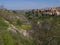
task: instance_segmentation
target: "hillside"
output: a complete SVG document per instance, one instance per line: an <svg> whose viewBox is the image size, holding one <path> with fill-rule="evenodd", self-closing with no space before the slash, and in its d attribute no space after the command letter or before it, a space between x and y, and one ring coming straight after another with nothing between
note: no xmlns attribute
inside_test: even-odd
<svg viewBox="0 0 60 45"><path fill-rule="evenodd" d="M59 7L55 7L55 8L39 9L27 10L12 10L4 9L0 9L0 45L60 45L60 14L57 14L57 11L60 10L60 8Z"/></svg>

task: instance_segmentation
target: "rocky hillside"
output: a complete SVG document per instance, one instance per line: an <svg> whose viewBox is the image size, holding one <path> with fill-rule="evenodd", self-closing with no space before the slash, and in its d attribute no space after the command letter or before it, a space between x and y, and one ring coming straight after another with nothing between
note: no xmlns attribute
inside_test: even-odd
<svg viewBox="0 0 60 45"><path fill-rule="evenodd" d="M56 10L60 10L60 8L50 8L39 10L12 10L2 9L1 7L0 12L0 45L60 45L60 13L58 16L56 13L52 14L49 13L52 11L54 12ZM48 14L46 13L49 12Z"/></svg>
<svg viewBox="0 0 60 45"><path fill-rule="evenodd" d="M26 23L23 23L27 21L26 17L25 17L21 14L20 14L15 11L4 9L0 9L0 45L33 45L34 40L33 42L32 39L29 38L29 35L26 29L28 29L28 25L24 24Z"/></svg>

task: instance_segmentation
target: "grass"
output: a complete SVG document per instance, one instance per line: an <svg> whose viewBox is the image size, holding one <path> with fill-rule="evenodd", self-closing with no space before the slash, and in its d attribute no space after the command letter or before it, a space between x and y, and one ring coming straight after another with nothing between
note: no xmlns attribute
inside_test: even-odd
<svg viewBox="0 0 60 45"><path fill-rule="evenodd" d="M2 21L0 18L0 45L33 45L32 41L29 40L18 32L17 30L16 33L13 32L9 33L11 32L7 30L8 26L9 25L5 23L3 19ZM22 25L21 27L24 29L29 29L29 26L31 25Z"/></svg>
<svg viewBox="0 0 60 45"><path fill-rule="evenodd" d="M7 30L3 30L1 33L1 36L3 40L4 45L14 45L14 44L13 40L11 36Z"/></svg>
<svg viewBox="0 0 60 45"><path fill-rule="evenodd" d="M27 30L31 28L31 25L21 25L20 27L23 29Z"/></svg>

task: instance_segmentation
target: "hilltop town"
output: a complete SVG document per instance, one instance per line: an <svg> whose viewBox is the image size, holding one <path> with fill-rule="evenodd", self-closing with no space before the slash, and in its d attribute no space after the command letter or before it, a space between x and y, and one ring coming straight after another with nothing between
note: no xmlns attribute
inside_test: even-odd
<svg viewBox="0 0 60 45"><path fill-rule="evenodd" d="M52 8L48 8L40 9L35 9L29 10L26 12L31 11L29 12L39 13L43 13L45 15L60 15L60 7L50 7Z"/></svg>

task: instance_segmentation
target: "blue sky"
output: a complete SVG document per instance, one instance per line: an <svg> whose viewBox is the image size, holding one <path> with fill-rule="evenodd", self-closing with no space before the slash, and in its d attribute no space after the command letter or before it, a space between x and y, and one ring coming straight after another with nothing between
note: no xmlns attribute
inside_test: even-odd
<svg viewBox="0 0 60 45"><path fill-rule="evenodd" d="M5 8L10 9L16 10L15 9L17 10L22 9L31 9L40 8L53 7L60 6L60 0L0 0L0 5L3 5Z"/></svg>

